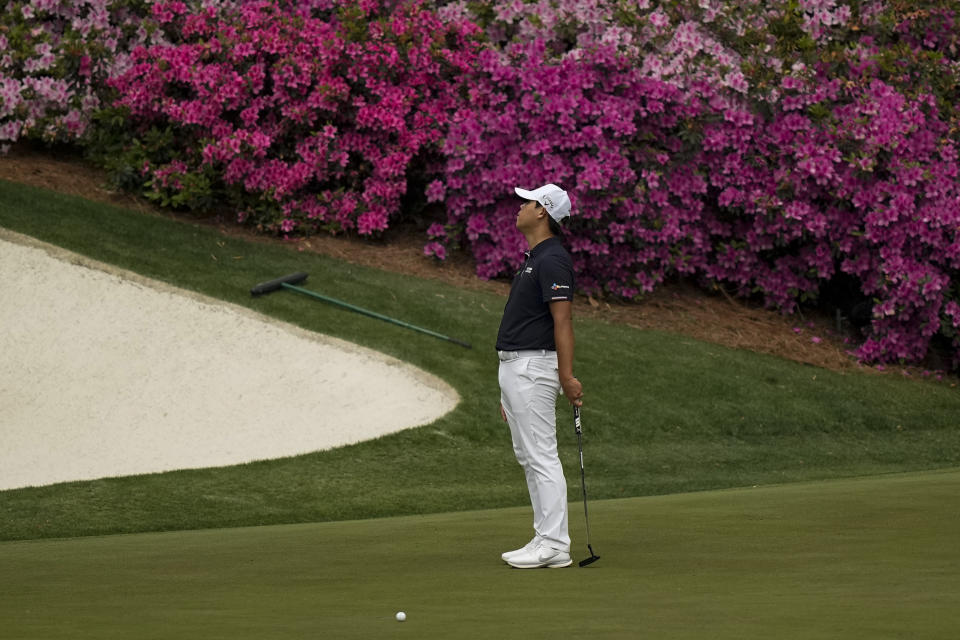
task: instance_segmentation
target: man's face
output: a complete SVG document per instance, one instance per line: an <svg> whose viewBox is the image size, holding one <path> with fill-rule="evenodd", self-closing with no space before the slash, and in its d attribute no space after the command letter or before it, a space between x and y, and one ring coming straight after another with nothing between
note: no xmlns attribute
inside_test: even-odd
<svg viewBox="0 0 960 640"><path fill-rule="evenodd" d="M516 227L521 231L532 228L538 223L540 205L535 201L526 201L520 208L517 216Z"/></svg>

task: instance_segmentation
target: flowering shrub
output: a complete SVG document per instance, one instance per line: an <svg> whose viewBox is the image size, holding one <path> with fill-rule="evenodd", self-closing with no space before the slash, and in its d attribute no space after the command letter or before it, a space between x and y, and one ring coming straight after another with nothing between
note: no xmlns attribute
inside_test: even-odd
<svg viewBox="0 0 960 640"><path fill-rule="evenodd" d="M523 254L524 241L515 229L513 187L555 182L569 190L575 208L567 239L585 291L634 299L672 277L690 277L728 287L789 313L815 301L834 280L847 279L873 304L873 317L857 355L875 362L920 359L938 334L951 340L960 355L960 188L960 80L958 12L947 0L744 0L736 3L717 0L458 0L429 5L409 0L135 2L33 0L13 2L0 23L0 143L25 135L84 140L110 159L112 169L165 205L201 208L227 202L247 222L280 234L351 230L364 235L383 231L401 212L405 197L421 197L446 211L428 227L425 253L442 260L451 248L465 247L475 256L480 277L510 274ZM97 110L111 90L120 97L114 108Z"/></svg>
<svg viewBox="0 0 960 640"><path fill-rule="evenodd" d="M796 110L778 113L776 120L740 132L753 142L746 146L722 126L708 129L709 148L699 156L706 167L723 162L733 170L711 174L711 186L719 192L720 213L737 212L722 235L726 243L724 252L711 260L705 271L710 277L740 286L742 293L759 289L770 303L790 312L805 298L815 297L821 284L839 272L857 277L863 293L876 299L872 332L858 353L867 360L918 359L925 354L931 337L939 331L944 304L957 296L950 289L951 274L960 266L960 247L955 238L960 219L960 191L957 141L946 136L947 128L931 95L910 100L876 77L851 86L820 78L818 83L788 93L818 106L825 97L833 106L818 119Z"/></svg>
<svg viewBox="0 0 960 640"><path fill-rule="evenodd" d="M0 151L5 152L10 143L24 137L53 141L72 142L85 135L94 112L104 104L106 80L123 69L126 63L126 53L134 44L155 41L159 34L151 33L142 22L147 4L141 1L82 0L77 2L62 0L9 1L0 15Z"/></svg>
<svg viewBox="0 0 960 640"><path fill-rule="evenodd" d="M328 2L326 10L268 2L249 2L192 12L182 2L164 2L153 5L154 18L178 43L135 49L131 68L111 81L135 124L158 131L171 128L170 143L138 159L152 196L172 205L204 206L212 194L224 189L241 218L282 233L353 230L365 236L388 228L388 218L398 212L412 162L421 162L441 137L452 105L458 101L450 78L469 71L473 54L470 23L445 25L417 3L404 3L392 12L374 3Z"/></svg>
<svg viewBox="0 0 960 640"><path fill-rule="evenodd" d="M677 178L676 188L684 191L678 209L666 203L656 178L696 148L691 136L702 120L742 101L747 85L737 66L741 56L701 26L723 13L734 16L732 7L704 2L690 10L684 2L663 3L654 10L643 0L635 6L600 0L585 2L539 0L531 3L507 2L470 3L488 7L477 16L498 48L485 52L479 72L471 80L469 108L462 111L446 140L447 183L456 193L445 200L449 218L445 237L459 240L464 236L478 262L478 274L485 278L512 271L524 242L510 223L517 204L509 197L514 185L553 181L568 187L581 218L570 241L583 287L592 292L603 290L628 298L650 290L671 270L673 246L693 232L702 205L703 180L695 174ZM460 4L447 5L440 14L459 15ZM653 184L653 201L645 202L649 179ZM682 272L694 273L696 265L683 264ZM666 204L672 211L657 213ZM664 220L672 221L661 233Z"/></svg>
<svg viewBox="0 0 960 640"><path fill-rule="evenodd" d="M841 272L856 277L864 294L875 299L874 321L858 355L872 362L922 358L937 331L955 339L957 332L957 220L960 203L957 176L957 55L953 13L936 7L907 15L878 2L859 8L828 0L758 14L741 2L736 18L717 3L700 2L699 24L692 23L689 9L667 3L624 22L613 38L603 28L620 5L600 2L597 22L579 18L574 6L501 3L486 27L504 46L481 57L481 80L473 79L470 106L456 121L446 142L447 177L432 187L437 195L447 190L448 225L434 228L427 253L436 253L445 238L465 239L473 248L481 277L512 272L524 243L511 225L517 204L510 196L513 186L556 181L570 190L576 213L569 242L585 290L633 297L671 276L686 275L730 285L788 313L816 297L822 285ZM554 21L571 20L577 36L534 38L542 31L530 12L537 5ZM499 23L512 19L513 32Z"/></svg>
<svg viewBox="0 0 960 640"><path fill-rule="evenodd" d="M723 162L747 169L712 175L721 208L738 211L731 235L746 241L729 252L732 264L714 260L707 272L713 277L762 292L768 301L790 312L803 299L815 297L821 284L838 273L855 276L863 293L875 301L872 326L857 355L868 361L916 360L922 358L938 331L954 338L957 325L952 314L958 295L960 200L956 98L960 74L956 59L956 32L945 12L919 11L900 21L895 13L877 14L877 18L895 22L885 42L870 35L857 38L855 45L832 49L809 65L799 64L781 80L781 97L772 116L739 136L749 136L752 148L745 147L734 131L725 136L718 127L709 131L700 161L708 166ZM932 49L924 49L910 33L920 31L929 46L943 45L953 60Z"/></svg>
<svg viewBox="0 0 960 640"><path fill-rule="evenodd" d="M515 47L505 64L492 50L484 52L480 64L492 69L491 75L474 79L468 108L460 110L443 146L448 158L444 184L434 184L435 197L445 197L449 227L462 230L473 250L480 277L491 277L513 270L526 244L513 225L519 202L512 195L512 186L535 186L552 180L569 188L579 221L569 243L578 262L579 282L588 290L609 289L618 295L637 295L631 269L643 251L633 239L654 224L638 194L638 166L663 160L679 146L667 140L669 132L679 132L686 122L697 116L702 106L686 99L680 90L664 82L640 77L627 59L610 47L594 50L577 59L568 57L555 64L545 64L543 45L535 41L525 48Z"/></svg>

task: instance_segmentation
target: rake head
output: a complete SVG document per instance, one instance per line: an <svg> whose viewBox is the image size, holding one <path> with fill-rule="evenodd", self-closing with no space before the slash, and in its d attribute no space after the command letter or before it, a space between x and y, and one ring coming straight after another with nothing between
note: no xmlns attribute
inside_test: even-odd
<svg viewBox="0 0 960 640"><path fill-rule="evenodd" d="M269 281L258 284L251 289L251 295L256 297L270 293L282 289L284 284L295 285L302 283L307 279L308 274L304 272L297 272Z"/></svg>

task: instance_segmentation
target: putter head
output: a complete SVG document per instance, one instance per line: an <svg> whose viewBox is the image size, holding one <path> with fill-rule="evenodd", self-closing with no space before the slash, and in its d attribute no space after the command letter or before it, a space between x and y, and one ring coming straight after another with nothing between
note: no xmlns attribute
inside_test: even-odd
<svg viewBox="0 0 960 640"><path fill-rule="evenodd" d="M584 567L589 565L600 559L600 557L595 555L590 555L592 556L579 562L578 565L580 567Z"/></svg>
<svg viewBox="0 0 960 640"><path fill-rule="evenodd" d="M590 557L579 562L578 564L581 568L589 565L595 562L601 558L595 554L593 550L591 545L588 544L588 548L590 552L591 556Z"/></svg>

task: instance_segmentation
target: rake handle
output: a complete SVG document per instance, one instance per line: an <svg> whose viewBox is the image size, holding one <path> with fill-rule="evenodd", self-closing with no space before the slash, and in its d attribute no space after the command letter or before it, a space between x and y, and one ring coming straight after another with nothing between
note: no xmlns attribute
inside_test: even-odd
<svg viewBox="0 0 960 640"><path fill-rule="evenodd" d="M387 322L434 337L451 342L468 349L472 349L471 345L463 341L440 334L436 332L404 322L351 304L334 298L329 297L301 287L296 286L287 282L281 282L280 286L323 301L340 306L360 314Z"/></svg>

